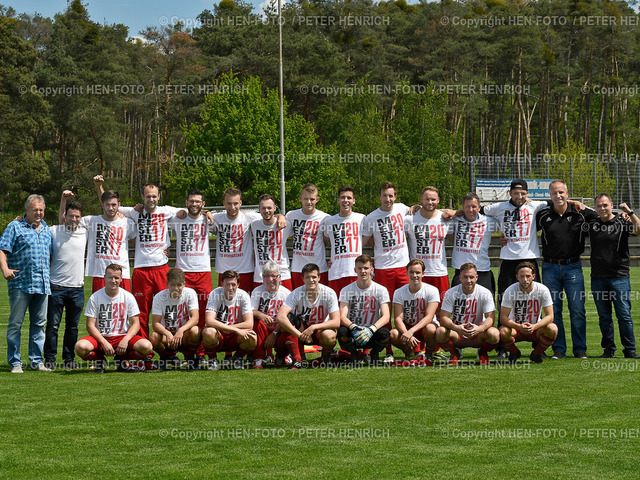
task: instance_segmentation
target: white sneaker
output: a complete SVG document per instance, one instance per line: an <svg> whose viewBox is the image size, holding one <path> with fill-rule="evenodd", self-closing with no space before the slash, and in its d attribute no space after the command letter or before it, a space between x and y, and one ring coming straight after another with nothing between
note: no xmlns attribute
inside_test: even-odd
<svg viewBox="0 0 640 480"><path fill-rule="evenodd" d="M44 365L43 363L40 363L35 366L36 367L32 366L31 369L31 370L41 372L52 372L52 370Z"/></svg>
<svg viewBox="0 0 640 480"><path fill-rule="evenodd" d="M391 354L387 354L384 359L383 362L385 364L390 364L394 362L395 360L393 355Z"/></svg>
<svg viewBox="0 0 640 480"><path fill-rule="evenodd" d="M11 367L11 373L20 374L24 373L22 367L23 366L18 365Z"/></svg>
<svg viewBox="0 0 640 480"><path fill-rule="evenodd" d="M214 371L220 370L220 366L217 359L215 358L211 359L209 361L208 369Z"/></svg>

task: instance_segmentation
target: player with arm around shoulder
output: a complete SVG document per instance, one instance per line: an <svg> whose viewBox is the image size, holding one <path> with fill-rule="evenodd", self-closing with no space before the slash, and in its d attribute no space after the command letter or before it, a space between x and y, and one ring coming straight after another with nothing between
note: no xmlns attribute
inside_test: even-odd
<svg viewBox="0 0 640 480"><path fill-rule="evenodd" d="M516 269L516 277L517 281L505 290L500 313L501 326L500 331L501 342L509 352L509 361L514 362L522 355L514 343L525 341L536 345L530 356L531 361L538 363L543 363L542 354L553 342L557 335L558 329L554 322L553 303L549 289L544 285L535 281L534 266L529 262L521 262Z"/></svg>
<svg viewBox="0 0 640 480"><path fill-rule="evenodd" d="M321 358L323 363L328 364L336 342L336 331L340 324L339 308L336 294L332 289L320 283L321 275L319 266L315 264L307 264L301 269L304 285L295 289L289 296L278 312L277 321L281 329L288 333L286 344L294 360L291 369L301 368L301 355L299 349L298 340L305 344L318 344L322 346Z"/></svg>
<svg viewBox="0 0 640 480"><path fill-rule="evenodd" d="M242 368L241 359L247 353L254 350L257 344L257 337L253 329L253 315L250 298L247 292L238 288L240 278L237 272L230 270L222 273L222 286L215 289L211 292L207 305L205 320L205 327L202 333L202 341L210 361L209 369L218 371L217 351L236 351L233 361L233 367Z"/></svg>
<svg viewBox="0 0 640 480"><path fill-rule="evenodd" d="M352 364L359 362L360 357L358 349L371 349L371 353L362 355L363 363L370 365L377 365L380 352L389 344L390 332L387 326L390 322L390 301L387 289L383 286L373 281L374 261L369 255L363 254L355 260L356 281L342 289L340 296L340 319L341 325L338 331L338 338L343 349L349 352Z"/></svg>
<svg viewBox="0 0 640 480"><path fill-rule="evenodd" d="M94 293L89 299L85 312L87 319L87 330L89 334L78 341L75 346L76 353L85 360L96 360L95 371L99 373L104 373L105 365L104 356L116 356L119 370L140 371L145 369L144 364L137 366L130 364L127 360L143 360L153 352L151 342L138 335L140 328L139 315L139 308L132 294L120 287L122 280L122 267L117 264L110 264L105 270L105 287Z"/></svg>
<svg viewBox="0 0 640 480"><path fill-rule="evenodd" d="M201 342L201 332L198 326L199 318L198 295L194 289L186 287L185 272L178 268L174 267L167 272L167 288L154 296L152 308L152 321L153 331L149 337L155 351L159 354L161 362L161 369L166 369L167 362L177 362L176 352L181 351L188 362L189 369L195 368L195 352Z"/></svg>
<svg viewBox="0 0 640 480"><path fill-rule="evenodd" d="M287 338L277 322L277 314L292 291L281 285L280 278L280 268L274 261L268 261L263 268L263 277L264 283L254 290L251 295L254 320L254 330L257 336L257 344L254 354L254 369L261 369L266 363L267 352L271 352L275 347L276 355L276 366L283 366L287 350L285 342Z"/></svg>
<svg viewBox="0 0 640 480"><path fill-rule="evenodd" d="M460 284L448 290L445 294L440 313L440 324L436 332L436 340L441 347L450 352L449 365L458 365L459 357L459 349L467 347L479 348L480 364L489 364L488 352L492 350L498 345L500 338L499 331L494 327L495 313L495 304L491 292L481 285L477 285L478 275L476 267L473 263L465 263L460 268Z"/></svg>
<svg viewBox="0 0 640 480"><path fill-rule="evenodd" d="M420 342L425 342L425 353L430 357L435 347L435 339L436 329L439 323L435 317L440 301L440 294L436 287L422 282L425 267L423 261L415 259L409 262L407 266L407 273L410 283L395 291L393 301L395 328L390 331L390 340L393 345L403 350L407 359L412 359L414 355L414 348L420 345Z"/></svg>

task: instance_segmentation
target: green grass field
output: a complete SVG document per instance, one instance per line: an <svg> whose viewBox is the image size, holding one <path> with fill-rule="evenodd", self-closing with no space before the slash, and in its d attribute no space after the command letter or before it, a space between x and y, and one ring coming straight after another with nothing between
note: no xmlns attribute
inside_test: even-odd
<svg viewBox="0 0 640 480"><path fill-rule="evenodd" d="M0 416L0 478L142 478L218 478L241 479L282 478L391 479L438 478L637 478L640 441L640 420L637 416L639 361L622 359L621 348L616 359L546 361L541 365L530 365L528 361L512 366L472 366L470 361L459 367L235 371L158 371L134 374L117 373L113 369L103 376L84 370L11 375L6 360L6 324L9 307L5 280L0 281ZM601 355L599 331L593 301L587 299L589 355ZM27 358L27 328L23 328L23 360ZM632 270L632 290L639 291L640 281ZM466 350L465 360L473 361L476 350Z"/></svg>

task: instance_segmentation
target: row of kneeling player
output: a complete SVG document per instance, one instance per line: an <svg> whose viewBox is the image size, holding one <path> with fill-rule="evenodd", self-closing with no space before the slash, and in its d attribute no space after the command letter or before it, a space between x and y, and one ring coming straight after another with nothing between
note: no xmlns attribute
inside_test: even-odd
<svg viewBox="0 0 640 480"><path fill-rule="evenodd" d="M253 368L262 368L275 355L275 366L285 366L285 358L290 357L289 368L301 368L305 345L320 345L322 350L316 364L347 363L376 365L381 352L390 343L404 352L407 359L415 359L423 349L428 360L440 349L449 353L449 364L457 364L462 347L477 348L481 364L489 363L488 353L501 343L510 353L509 360L514 361L521 356L516 342L531 342L534 347L530 359L541 364L544 352L553 342L558 331L553 321L552 299L547 287L535 281L534 266L524 261L517 267L516 282L507 289L502 303L499 329L495 325L495 305L491 291L477 284L477 268L469 262L460 268L460 284L446 291L442 302L437 288L422 282L425 265L419 260L412 260L406 267L410 283L398 289L391 302L386 288L374 282L374 261L364 253L355 262L356 281L341 290L339 299L333 290L320 283L320 271L316 264L307 264L302 271L304 285L291 291L280 285L280 270L276 263L270 262L264 266L264 283L250 294L238 288L239 276L234 270L222 273L222 285L209 294L203 325L199 323L198 299L195 291L185 286L184 272L176 267L167 273L167 289L157 294L152 302L153 331L148 340L137 335L139 328L137 303L130 293L120 287L122 272L120 265L108 265L105 275L105 287L92 295L85 309L88 335L77 342L76 353L85 360L96 360L96 371L104 371L104 357L115 355L120 369L139 370L154 368L149 360L154 350L159 354L162 365L171 360L177 360L176 353L181 351L190 367L219 369L217 352L233 352L232 363L241 362L245 355L253 360ZM337 341L342 349L340 353L334 353ZM392 314L395 328L391 328Z"/></svg>

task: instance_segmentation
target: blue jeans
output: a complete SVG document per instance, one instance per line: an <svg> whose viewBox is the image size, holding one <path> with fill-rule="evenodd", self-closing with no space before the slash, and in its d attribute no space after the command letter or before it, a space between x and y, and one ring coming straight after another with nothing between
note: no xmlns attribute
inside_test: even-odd
<svg viewBox="0 0 640 480"><path fill-rule="evenodd" d="M63 310L66 308L65 327L62 356L64 362L70 362L74 360L75 356L74 348L77 341L78 333L78 326L84 304L84 287L65 287L51 284L51 294L48 300L48 307L46 331L46 336L44 346L44 357L47 362L55 362L57 353L58 333L59 327L62 320Z"/></svg>
<svg viewBox="0 0 640 480"><path fill-rule="evenodd" d="M543 282L550 290L553 302L554 322L558 329L558 335L552 346L553 351L565 354L567 350L566 337L562 314L563 310L563 289L566 294L570 318L571 334L574 355L578 353L587 353L586 334L585 287L581 262L578 261L567 265L560 265L543 262L542 268Z"/></svg>
<svg viewBox="0 0 640 480"><path fill-rule="evenodd" d="M9 289L10 314L7 329L7 346L8 362L11 367L21 365L20 347L21 339L21 329L27 309L29 309L30 324L29 331L29 345L28 354L32 368L43 362L43 349L45 337L45 331L47 312L47 303L48 295L44 294L29 294L16 289Z"/></svg>
<svg viewBox="0 0 640 480"><path fill-rule="evenodd" d="M604 350L610 352L616 351L612 313L612 303L618 320L621 341L625 353L632 353L636 351L633 323L631 315L630 288L630 279L626 277L619 277L615 278L591 278L591 288L599 317L599 324L602 335L601 345Z"/></svg>

